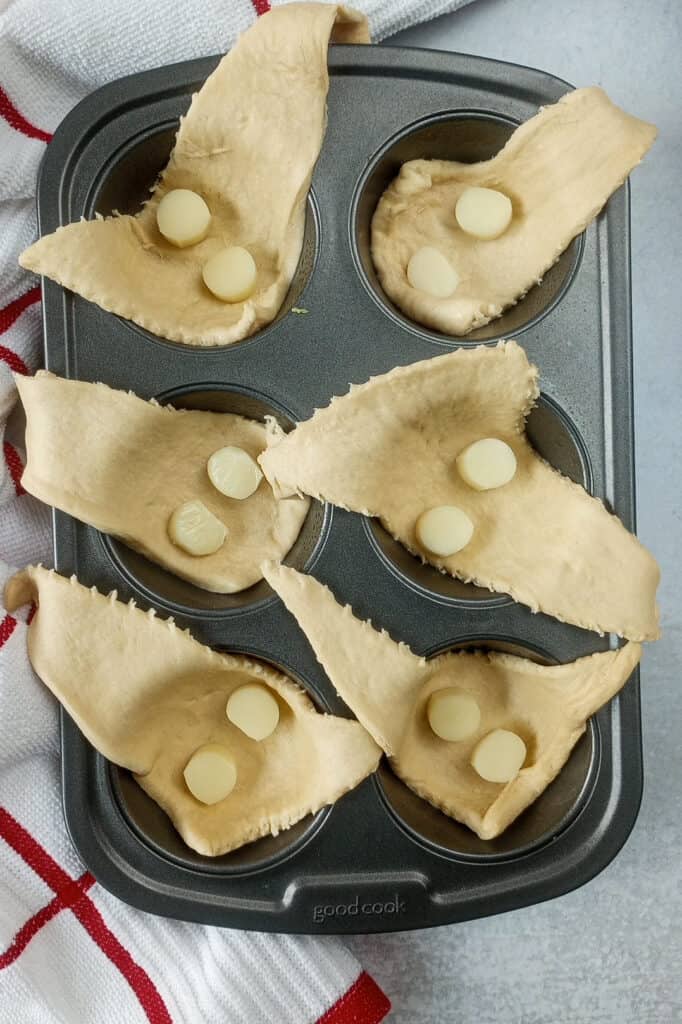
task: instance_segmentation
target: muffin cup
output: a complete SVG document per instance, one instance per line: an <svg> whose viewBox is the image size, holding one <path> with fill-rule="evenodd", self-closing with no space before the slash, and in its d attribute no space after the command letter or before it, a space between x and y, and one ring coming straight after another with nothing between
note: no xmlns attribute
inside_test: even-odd
<svg viewBox="0 0 682 1024"><path fill-rule="evenodd" d="M143 596L150 603L183 617L207 616L212 617L236 614L257 607L274 598L273 590L263 579L243 590L229 594L216 594L186 581L142 555L115 538L101 534L102 545L118 572L135 592ZM178 408L230 413L260 421L272 416L286 432L293 429L294 423L290 416L262 395L236 386L215 384L176 388L157 396L158 402ZM322 550L331 520L331 507L313 500L296 540L283 559L284 563L301 571L309 571Z"/></svg>
<svg viewBox="0 0 682 1024"><path fill-rule="evenodd" d="M371 255L371 221L380 198L407 161L418 159L435 159L475 163L493 158L503 147L519 124L508 117L488 111L447 111L422 119L403 128L386 141L370 160L356 187L350 214L352 252L360 279L374 301L395 324L439 345L472 346L518 336L539 323L561 301L573 282L582 258L583 238L579 235L546 272L541 281L516 303L490 322L462 336L447 335L421 325L404 314L383 291Z"/></svg>

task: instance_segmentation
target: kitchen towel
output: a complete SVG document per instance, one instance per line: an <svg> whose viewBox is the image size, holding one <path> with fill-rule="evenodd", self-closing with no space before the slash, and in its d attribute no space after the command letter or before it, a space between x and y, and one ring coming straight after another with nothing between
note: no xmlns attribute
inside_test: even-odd
<svg viewBox="0 0 682 1024"><path fill-rule="evenodd" d="M387 998L338 939L242 933L167 920L131 909L103 889L79 861L66 834L61 807L57 705L33 673L26 654L26 624L30 609L9 616L0 606L0 1024L282 1024L378 1024L390 1010ZM40 283L18 267L17 256L36 236L34 197L38 167L52 132L70 109L91 90L124 74L227 50L237 35L271 7L267 0L159 0L155 4L123 0L0 0L0 444L0 590L13 570L30 562L51 563L49 509L22 491L23 443L12 372L34 373L41 358ZM368 14L374 40L461 6L468 0L362 0L354 4Z"/></svg>

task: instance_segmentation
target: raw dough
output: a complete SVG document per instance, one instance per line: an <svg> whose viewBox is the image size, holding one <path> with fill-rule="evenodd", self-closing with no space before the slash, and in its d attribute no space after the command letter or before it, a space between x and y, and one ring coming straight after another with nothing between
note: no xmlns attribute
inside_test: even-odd
<svg viewBox="0 0 682 1024"><path fill-rule="evenodd" d="M201 854L214 857L268 834L275 834L339 798L376 769L381 752L359 723L316 712L307 695L286 676L262 663L244 657L214 652L168 621L116 600L115 592L106 597L42 567L30 567L7 582L4 605L11 611L33 599L39 605L28 632L28 652L33 667L89 740L108 759L133 772L139 784L164 809L187 844ZM238 767L238 782L227 803L204 807L188 792L182 772L198 747L214 742L229 749ZM263 684L276 694L282 711L278 729L263 743L255 744L229 722L224 712L227 699L236 688L252 682Z"/></svg>
<svg viewBox="0 0 682 1024"><path fill-rule="evenodd" d="M247 501L236 502L220 494L210 482L206 468L209 456L228 441L245 450L254 458L276 439L279 429L272 420L265 424L227 413L172 409L99 384L65 380L43 371L32 377L15 376L27 419L27 461L22 484L32 495L115 537L196 586L219 593L233 593L261 580L260 564L264 558L281 559L295 542L309 506L308 500L277 500L265 482ZM168 537L167 526L170 515L180 504L198 499L226 526L230 538L215 554L197 558L182 551Z"/></svg>
<svg viewBox="0 0 682 1024"><path fill-rule="evenodd" d="M157 225L160 232L167 241L179 248L195 245L205 237L209 229L211 218L210 210L201 196L189 189L175 189L166 193L157 206Z"/></svg>
<svg viewBox="0 0 682 1024"><path fill-rule="evenodd" d="M415 160L405 163L378 203L371 229L372 256L384 291L411 319L447 334L463 335L499 316L505 308L516 303L543 275L572 241L593 219L654 142L656 127L630 116L614 105L599 87L577 89L543 110L516 130L504 149L492 159L475 165L439 160ZM498 239L482 241L463 232L456 223L455 208L459 195L473 185L499 190L512 199L515 214L508 228ZM413 252L425 246L437 248L461 274L456 295L437 299L409 286L405 268Z"/></svg>
<svg viewBox="0 0 682 1024"><path fill-rule="evenodd" d="M522 658L496 653L448 653L427 661L372 626L355 618L349 606L341 607L328 589L312 578L275 564L264 567L264 575L303 629L315 653L343 700L390 758L393 769L418 795L471 828L484 840L496 837L537 798L557 775L586 727L586 720L622 688L640 660L641 645L630 642L616 651L597 653L565 665L544 667ZM481 709L480 729L461 743L444 743L427 727L426 708L431 694L453 684L473 696ZM487 733L498 728L512 729L523 737L529 752L526 766L506 786L482 780L469 763L477 743Z"/></svg>
<svg viewBox="0 0 682 1024"><path fill-rule="evenodd" d="M655 594L660 574L655 560L603 505L536 455L524 434L524 422L538 395L537 370L515 342L465 349L396 369L338 397L261 456L259 462L278 496L303 492L357 512L379 517L389 533L413 553L418 550L414 524L425 507L453 504L467 513L476 526L471 542L457 554L442 558L428 554L430 563L454 576L511 596L534 609L587 629L616 633L634 640L656 639L659 634ZM455 466L457 454L474 440L490 435L505 440L514 451L518 466L514 479L503 488L477 493L461 480Z"/></svg>
<svg viewBox="0 0 682 1024"><path fill-rule="evenodd" d="M168 534L171 541L188 554L197 557L213 554L223 545L227 536L227 530L223 523L200 501L192 500L184 503L173 511L168 522Z"/></svg>
<svg viewBox="0 0 682 1024"><path fill-rule="evenodd" d="M67 225L40 239L20 256L21 266L53 279L109 311L129 319L161 337L197 346L225 345L247 337L273 320L282 304L298 264L302 244L307 196L326 126L327 42L369 43L366 17L338 4L294 3L277 7L257 20L239 39L193 99L189 111L181 121L173 152L148 202L136 217L125 215ZM176 187L200 193L213 215L207 237L192 248L178 249L163 238L156 224L156 209L163 196ZM247 246L258 267L257 291L245 301L230 306L211 295L202 282L201 267L225 245Z"/></svg>

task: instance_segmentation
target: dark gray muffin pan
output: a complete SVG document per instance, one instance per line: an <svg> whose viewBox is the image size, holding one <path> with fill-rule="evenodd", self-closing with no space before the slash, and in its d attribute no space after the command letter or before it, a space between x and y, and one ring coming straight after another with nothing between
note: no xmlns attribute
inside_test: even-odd
<svg viewBox="0 0 682 1024"><path fill-rule="evenodd" d="M459 348L515 336L540 368L543 396L528 425L534 445L551 463L606 501L632 530L634 523L628 191L625 186L524 300L498 320L460 340L435 333L408 320L381 291L369 255L369 222L379 196L407 158L436 157L475 161L493 156L517 125L571 87L540 71L461 55L410 49L348 46L330 49L329 125L309 197L303 254L291 290L276 321L252 338L229 347L197 349L164 341L44 279L43 286L47 368L67 377L96 381L193 408L234 411L259 418L273 413L287 429L368 376ZM80 855L102 884L128 902L151 912L237 928L293 932L363 932L431 926L504 911L556 896L585 882L612 859L630 832L638 810L642 784L638 682L634 677L617 700L597 714L557 780L500 838L486 843L412 794L384 765L352 793L289 830L213 860L187 849L164 814L125 772L104 761L62 712L63 789L66 821ZM287 563L314 574L363 616L427 656L462 646L514 651L545 662L564 662L608 647L612 641L531 612L509 599L447 578L416 561L375 522L315 503ZM95 212L136 211L168 157L179 117L218 60L212 57L123 78L86 98L63 122L45 153L37 203L42 234ZM208 646L250 654L281 668L304 686L321 709L348 715L291 616L264 581L235 596L207 594L151 564L116 541L56 511L55 552L57 571L173 616Z"/></svg>

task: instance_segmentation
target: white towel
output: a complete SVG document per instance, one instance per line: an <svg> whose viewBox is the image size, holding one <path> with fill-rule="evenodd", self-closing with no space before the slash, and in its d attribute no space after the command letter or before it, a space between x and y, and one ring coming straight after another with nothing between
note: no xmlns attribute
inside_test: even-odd
<svg viewBox="0 0 682 1024"><path fill-rule="evenodd" d="M0 1024L267 1024L377 1024L390 1008L383 993L338 940L240 933L161 919L131 909L101 888L79 862L66 834L61 811L57 707L34 675L27 659L25 615L8 615L0 605ZM23 452L19 416L9 418L16 396L10 371L34 372L40 362L41 336L40 291L36 280L19 269L16 256L35 238L34 194L37 169L50 134L73 105L93 89L124 74L223 51L270 5L264 0L159 0L154 4L119 0L0 0L0 437L5 458L0 460L0 589L13 568L40 561L51 565L49 510L21 490ZM465 0L360 0L355 5L368 13L374 40L463 5Z"/></svg>

